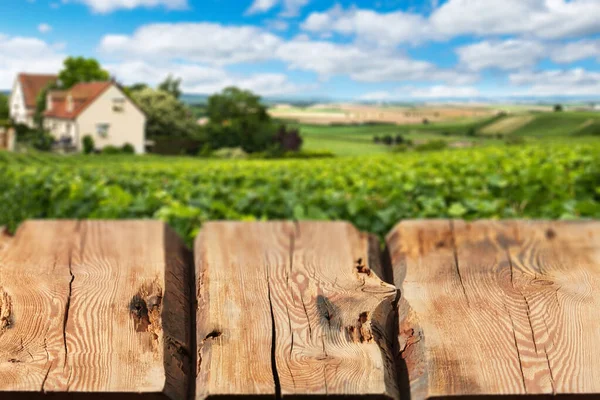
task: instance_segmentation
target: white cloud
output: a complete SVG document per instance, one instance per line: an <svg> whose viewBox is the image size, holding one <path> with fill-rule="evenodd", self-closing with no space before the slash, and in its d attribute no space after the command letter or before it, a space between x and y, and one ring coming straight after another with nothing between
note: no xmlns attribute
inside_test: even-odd
<svg viewBox="0 0 600 400"><path fill-rule="evenodd" d="M478 97L480 94L479 90L473 87L463 86L454 86L436 85L430 87L409 89L408 94L410 97L431 99L436 98L469 98Z"/></svg>
<svg viewBox="0 0 600 400"><path fill-rule="evenodd" d="M449 0L433 11L429 18L417 13L396 11L384 13L366 9L351 8L346 10L339 6L334 7L328 11L311 13L302 25L303 29L314 33L331 32L351 36L380 45L395 45L403 43L418 43L430 40L443 40L462 35L475 35L485 37L501 35L520 35L548 39L571 37L600 32L598 17L600 13L600 1L595 0Z"/></svg>
<svg viewBox="0 0 600 400"><path fill-rule="evenodd" d="M553 51L551 56L552 60L558 63L569 63L580 60L595 57L600 63L600 40L581 40L579 41L571 42L557 48Z"/></svg>
<svg viewBox="0 0 600 400"><path fill-rule="evenodd" d="M291 41L281 44L276 54L277 58L287 63L290 68L311 71L316 73L323 79L327 79L333 76L346 75L357 81L366 82L401 81L446 81L454 83L472 82L478 78L474 73L465 73L449 70L441 70L429 62L414 60L392 51L362 47L355 45L345 45L324 41L312 41L305 38L297 38Z"/></svg>
<svg viewBox="0 0 600 400"><path fill-rule="evenodd" d="M280 15L284 17L292 17L297 16L301 9L308 4L310 0L254 0L251 6L245 13L249 15L255 14L264 13L269 11L277 6L281 5L282 9Z"/></svg>
<svg viewBox="0 0 600 400"><path fill-rule="evenodd" d="M312 13L301 26L307 31L317 33L336 33L346 35L356 35L361 40L375 42L379 45L392 45L404 42L418 43L435 36L424 17L418 14L401 12L381 13L372 10L356 9L344 10L338 5L325 12Z"/></svg>
<svg viewBox="0 0 600 400"><path fill-rule="evenodd" d="M103 38L100 45L101 52L108 55L131 59L141 58L155 60L158 56L162 59L183 59L189 61L205 63L213 65L222 65L265 60L271 58L280 43L280 39L274 35L252 26L227 26L211 23L176 23L172 24L154 24L143 26L130 36L124 35L108 35Z"/></svg>
<svg viewBox="0 0 600 400"><path fill-rule="evenodd" d="M465 34L474 34L484 36L507 34L525 34L542 38L559 38L600 32L600 25L597 20L600 13L600 2L596 0L488 0L484 1L462 0L449 0L434 12L430 18L430 22L434 30L449 37Z"/></svg>
<svg viewBox="0 0 600 400"><path fill-rule="evenodd" d="M108 13L120 9L126 9L131 10L140 7L150 8L163 7L167 9L185 9L189 6L187 0L62 0L63 3L72 2L76 2L84 4L90 7L95 13Z"/></svg>
<svg viewBox="0 0 600 400"><path fill-rule="evenodd" d="M121 82L125 84L131 84L139 82L144 82L155 86L170 74L182 79L182 90L187 93L194 93L211 94L219 91L228 86L236 86L250 90L264 96L294 93L306 88L290 82L285 74L271 73L264 73L249 75L235 75L216 67L209 67L193 64L169 63L158 64L141 61L132 61L115 64L109 64L105 67Z"/></svg>
<svg viewBox="0 0 600 400"><path fill-rule="evenodd" d="M37 73L55 73L59 70L66 55L61 52L61 47L52 45L46 42L36 38L4 35L0 33L0 88L6 89L11 87L18 73L22 72Z"/></svg>
<svg viewBox="0 0 600 400"><path fill-rule="evenodd" d="M545 57L547 53L547 46L537 41L516 39L501 41L485 41L457 48L456 51L462 64L468 68L477 71L488 68L495 68L506 70L520 69L532 66Z"/></svg>
<svg viewBox="0 0 600 400"><path fill-rule="evenodd" d="M541 96L597 96L600 91L600 72L594 72L579 68L568 70L556 70L536 72L522 72L509 75L509 79L510 83L516 86L524 86L525 88L515 92L515 95Z"/></svg>
<svg viewBox="0 0 600 400"><path fill-rule="evenodd" d="M49 24L45 23L42 23L38 25L38 31L43 34L50 32L52 29L52 28Z"/></svg>
<svg viewBox="0 0 600 400"><path fill-rule="evenodd" d="M248 10L247 9L247 14L252 14L263 13L268 11L277 5L278 1L279 0L254 0L252 4Z"/></svg>
<svg viewBox="0 0 600 400"><path fill-rule="evenodd" d="M425 87L405 86L397 88L391 91L379 91L367 93L359 97L359 99L369 101L389 101L407 99L465 99L479 97L481 94L477 88L466 86L435 85L433 86Z"/></svg>
<svg viewBox="0 0 600 400"><path fill-rule="evenodd" d="M369 101L384 101L389 100L393 97L390 92L386 91L375 91L377 92L372 92L366 93L360 96L359 97L360 100Z"/></svg>

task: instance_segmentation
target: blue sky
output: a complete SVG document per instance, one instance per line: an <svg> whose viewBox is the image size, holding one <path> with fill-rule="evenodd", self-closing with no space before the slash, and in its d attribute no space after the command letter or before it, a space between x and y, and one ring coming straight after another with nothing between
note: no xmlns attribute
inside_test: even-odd
<svg viewBox="0 0 600 400"><path fill-rule="evenodd" d="M9 89L17 72L56 72L65 56L78 55L97 58L122 83L146 82L154 85L170 73L182 78L184 90L189 93L212 93L230 85L245 87L266 96L307 97L326 97L334 99L396 100L523 96L549 97L563 95L587 97L600 96L600 0L337 0L1 0L0 5L0 89Z"/></svg>

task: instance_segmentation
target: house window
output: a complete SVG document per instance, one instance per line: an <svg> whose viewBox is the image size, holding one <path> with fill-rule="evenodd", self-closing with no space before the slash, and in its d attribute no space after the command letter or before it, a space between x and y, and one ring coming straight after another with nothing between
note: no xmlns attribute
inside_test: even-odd
<svg viewBox="0 0 600 400"><path fill-rule="evenodd" d="M123 98L114 98L113 101L113 111L116 112L123 112L125 107L125 99Z"/></svg>
<svg viewBox="0 0 600 400"><path fill-rule="evenodd" d="M96 129L98 136L104 138L108 137L108 133L110 125L106 123L96 124Z"/></svg>

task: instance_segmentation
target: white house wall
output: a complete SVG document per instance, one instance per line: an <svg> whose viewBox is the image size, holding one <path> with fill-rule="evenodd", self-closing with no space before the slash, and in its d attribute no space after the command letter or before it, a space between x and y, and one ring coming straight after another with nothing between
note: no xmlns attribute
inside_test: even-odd
<svg viewBox="0 0 600 400"><path fill-rule="evenodd" d="M21 85L19 79L16 79L11 93L10 100L10 115L11 119L17 123L30 125L28 126L33 127L33 120L28 116Z"/></svg>
<svg viewBox="0 0 600 400"><path fill-rule="evenodd" d="M135 149L136 154L144 154L145 146L145 129L146 117L117 87L111 86L80 114L77 119L78 144L78 148L82 149L81 142L83 137L89 135L93 137L96 148L100 149L109 145L120 147L127 143L131 144ZM97 128L99 124L109 124L108 134L104 137L98 134ZM113 110L114 102L115 99L124 99L123 107L123 111L119 112Z"/></svg>

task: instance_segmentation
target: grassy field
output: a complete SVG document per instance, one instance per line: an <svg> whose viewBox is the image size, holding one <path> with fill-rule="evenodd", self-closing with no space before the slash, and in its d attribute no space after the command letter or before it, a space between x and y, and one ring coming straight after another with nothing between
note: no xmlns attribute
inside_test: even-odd
<svg viewBox="0 0 600 400"><path fill-rule="evenodd" d="M464 118L448 122L431 123L427 124L395 125L390 124L330 126L298 124L304 139L304 150L327 150L339 156L352 156L387 153L391 151L391 146L374 143L374 137L392 136L401 135L405 139L418 143L434 140L441 140L457 144L471 144L475 146L499 145L515 136L529 142L548 141L567 142L565 141L589 142L600 141L600 113L588 112L538 112L524 111L513 114L480 118Z"/></svg>

